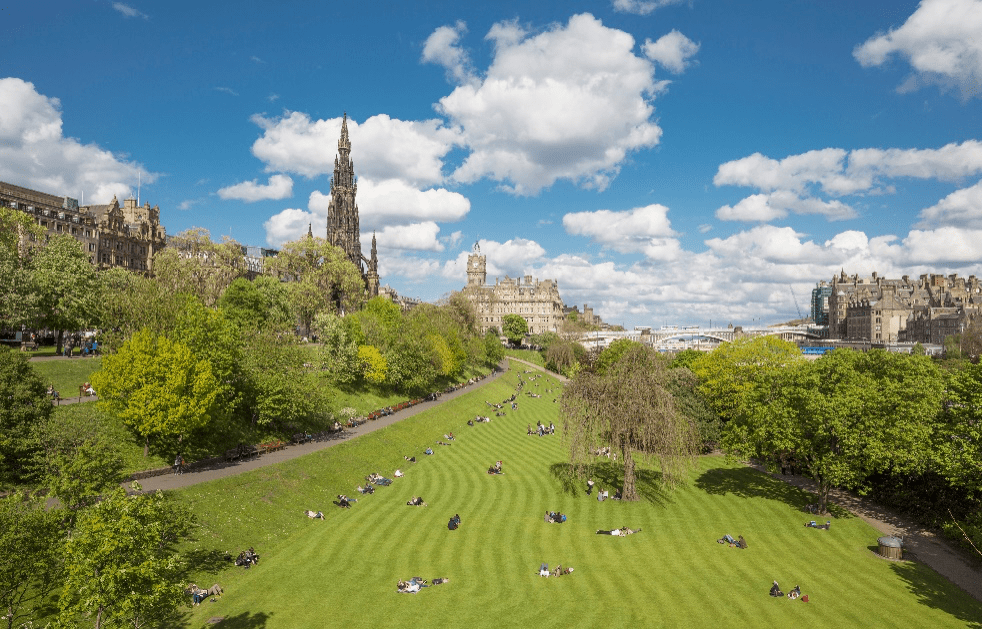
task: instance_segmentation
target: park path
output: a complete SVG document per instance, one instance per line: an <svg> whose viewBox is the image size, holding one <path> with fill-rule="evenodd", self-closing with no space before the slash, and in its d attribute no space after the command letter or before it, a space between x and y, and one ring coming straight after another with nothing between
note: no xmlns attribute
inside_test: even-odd
<svg viewBox="0 0 982 629"><path fill-rule="evenodd" d="M433 408L445 402L475 390L495 380L508 369L503 362L496 370L482 380L449 393L444 393L435 401L428 401L366 423L351 429L346 428L340 435L326 441L287 446L281 450L265 454L250 460L224 464L206 469L190 471L180 475L168 474L139 480L141 488L144 492L182 488L217 479L232 476L256 469L273 465L318 451L378 430L415 415ZM129 483L124 483L123 487L128 487Z"/></svg>
<svg viewBox="0 0 982 629"><path fill-rule="evenodd" d="M832 489L829 495L830 501L859 517L883 534L903 538L906 551L915 559L925 564L958 586L975 599L982 602L982 571L961 553L929 529L914 523L890 510L842 489ZM810 492L817 493L817 486L815 482L803 476L769 473L760 466L751 465L756 469L773 477Z"/></svg>
<svg viewBox="0 0 982 629"><path fill-rule="evenodd" d="M562 375L550 371L539 365L525 360L510 356L507 356L508 359L518 362L543 372L558 379L561 383L565 384L569 382L568 378Z"/></svg>

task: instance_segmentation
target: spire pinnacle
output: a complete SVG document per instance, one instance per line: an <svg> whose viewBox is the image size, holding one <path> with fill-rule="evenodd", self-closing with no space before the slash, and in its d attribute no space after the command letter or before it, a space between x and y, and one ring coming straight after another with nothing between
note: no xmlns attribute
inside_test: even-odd
<svg viewBox="0 0 982 629"><path fill-rule="evenodd" d="M346 113L345 111L342 123L341 134L338 145L339 152L350 152L351 145L350 144L348 129L347 124Z"/></svg>

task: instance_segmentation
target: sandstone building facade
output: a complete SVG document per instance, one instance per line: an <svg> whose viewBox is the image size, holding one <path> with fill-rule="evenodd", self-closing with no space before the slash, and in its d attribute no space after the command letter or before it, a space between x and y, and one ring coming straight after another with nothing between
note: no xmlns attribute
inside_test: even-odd
<svg viewBox="0 0 982 629"><path fill-rule="evenodd" d="M152 255L166 245L166 230L160 222L160 207L139 206L135 199L126 199L121 207L116 197L107 205L80 206L77 200L66 196L61 197L6 183L0 181L0 205L27 213L45 230L47 235L68 234L80 242L91 263L100 268L123 268L133 271L152 272Z"/></svg>
<svg viewBox="0 0 982 629"><path fill-rule="evenodd" d="M331 181L331 199L328 210L327 225L327 239L329 243L342 249L350 260L359 270L365 283L369 298L379 295L379 281L376 239L373 233L371 256L366 258L362 253L360 238L360 224L359 213L356 201L357 183L350 154L351 148L345 113L342 124L341 134L338 144L338 155L335 160L334 174Z"/></svg>
<svg viewBox="0 0 982 629"><path fill-rule="evenodd" d="M479 325L482 333L493 327L502 330L502 317L509 314L517 314L526 320L531 335L550 331L558 332L564 318L564 305L560 296L557 281L534 279L530 275L513 279L506 276L503 281L496 278L494 286L486 284L486 256L481 255L479 245L475 243L473 251L468 257L467 274L468 282L462 293L474 303Z"/></svg>
<svg viewBox="0 0 982 629"><path fill-rule="evenodd" d="M947 336L960 333L982 314L982 283L974 276L963 278L953 275L924 274L914 281L908 275L896 280L884 278L875 273L868 277L848 276L843 272L832 279L829 300L829 338L880 343L913 342L942 344Z"/></svg>

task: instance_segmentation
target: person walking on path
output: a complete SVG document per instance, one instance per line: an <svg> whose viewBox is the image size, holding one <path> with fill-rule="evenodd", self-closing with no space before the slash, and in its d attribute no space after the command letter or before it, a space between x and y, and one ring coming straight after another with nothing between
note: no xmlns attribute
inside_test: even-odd
<svg viewBox="0 0 982 629"><path fill-rule="evenodd" d="M179 475L183 475L183 469L184 461L182 455L178 454L175 459L174 464L174 474Z"/></svg>

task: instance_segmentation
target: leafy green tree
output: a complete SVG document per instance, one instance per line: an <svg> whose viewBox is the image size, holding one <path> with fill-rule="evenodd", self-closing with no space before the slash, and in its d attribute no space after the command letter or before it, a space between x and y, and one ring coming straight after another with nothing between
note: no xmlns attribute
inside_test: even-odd
<svg viewBox="0 0 982 629"><path fill-rule="evenodd" d="M120 487L96 505L81 511L75 528L65 546L65 571L64 590L59 602L62 620L70 624L84 618L96 628L157 626L170 619L174 612L190 603L183 591L182 577L184 564L175 547L191 531L192 517L185 508L167 502L162 493L128 496Z"/></svg>
<svg viewBox="0 0 982 629"><path fill-rule="evenodd" d="M103 358L102 369L91 376L93 387L99 392L101 408L116 414L144 440L144 456L148 454L151 440L157 441L161 447L177 448L179 443L196 431L207 425L216 411L215 407L222 389L213 373L211 363L194 355L186 345L144 330L137 333L114 354Z"/></svg>
<svg viewBox="0 0 982 629"><path fill-rule="evenodd" d="M288 284L274 277L264 275L254 279L253 284L264 297L265 317L264 321L266 329L283 332L293 330L298 322L291 300L291 296Z"/></svg>
<svg viewBox="0 0 982 629"><path fill-rule="evenodd" d="M836 350L815 361L805 361L783 369L770 371L758 387L742 399L740 410L724 429L723 446L731 454L757 458L775 466L775 454L787 456L797 462L818 485L820 510L825 510L831 487L844 486L865 491L867 478L875 472L889 470L908 474L923 470L930 460L932 438L936 430L942 392L942 378L936 366L927 357L898 355L876 350L864 353L847 350Z"/></svg>
<svg viewBox="0 0 982 629"><path fill-rule="evenodd" d="M803 360L800 350L792 343L770 336L752 338L739 338L697 358L690 365L700 382L699 389L712 408L724 422L734 417L741 405L743 397L753 391L758 381L769 374L789 367Z"/></svg>
<svg viewBox="0 0 982 629"><path fill-rule="evenodd" d="M403 316L399 307L390 300L382 297L376 297L366 302L362 310L345 318L346 322L350 322L351 327L357 326L357 331L349 330L352 339L357 341L359 345L368 344L377 347L384 353L393 346L400 334L403 326Z"/></svg>
<svg viewBox="0 0 982 629"><path fill-rule="evenodd" d="M511 344L516 346L521 344L528 332L528 325L525 319L519 315L515 314L507 314L502 317L502 325L503 333Z"/></svg>
<svg viewBox="0 0 982 629"><path fill-rule="evenodd" d="M691 370L683 366L677 366L673 359L668 374L668 387L673 396L676 410L694 423L697 428L701 444L701 448L704 453L709 453L720 444L722 424L718 416L710 407L706 400L698 389L698 379Z"/></svg>
<svg viewBox="0 0 982 629"><path fill-rule="evenodd" d="M275 272L291 279L287 286L291 294L291 300L305 334L309 336L314 317L324 311L342 314L356 310L364 302L365 286L358 268L348 260L343 251L321 238L307 236L298 240L289 242L282 246L277 256L269 260L269 266Z"/></svg>
<svg viewBox="0 0 982 629"><path fill-rule="evenodd" d="M229 285L236 279L244 275L247 269L241 244L226 237L220 244L212 241L208 230L201 228L193 228L175 235L169 242L169 246L155 253L153 260L154 277L169 293L194 295L208 306L214 306Z"/></svg>
<svg viewBox="0 0 982 629"><path fill-rule="evenodd" d="M58 586L61 573L61 551L64 537L60 528L60 513L56 510L48 510L40 499L28 499L19 493L0 499L0 567L0 619L8 629L24 626L29 621L43 616L42 610L48 598Z"/></svg>
<svg viewBox="0 0 982 629"><path fill-rule="evenodd" d="M47 328L58 331L57 351L61 352L64 331L77 331L90 325L95 321L96 302L99 292L99 284L94 267L78 241L67 233L51 237L46 245L35 250L29 264L32 291L34 295L34 328Z"/></svg>
<svg viewBox="0 0 982 629"><path fill-rule="evenodd" d="M37 449L35 431L46 422L52 411L51 399L47 395L44 381L30 365L26 356L0 346L0 401L0 452L0 482L21 481L28 476L30 464Z"/></svg>
<svg viewBox="0 0 982 629"><path fill-rule="evenodd" d="M244 330L253 329L261 329L265 327L266 311L266 298L253 283L242 276L232 281L219 298L217 305L229 320L233 322L237 327Z"/></svg>
<svg viewBox="0 0 982 629"><path fill-rule="evenodd" d="M40 451L38 459L38 475L42 485L72 511L84 506L107 490L119 484L123 477L123 460L116 443L108 433L100 414L88 405L78 404L62 408L51 416L40 432Z"/></svg>
<svg viewBox="0 0 982 629"><path fill-rule="evenodd" d="M421 395L430 391L437 378L437 372L429 355L429 349L421 339L407 335L385 356L388 366L387 381L400 392L410 395Z"/></svg>
<svg viewBox="0 0 982 629"><path fill-rule="evenodd" d="M94 309L94 324L101 329L100 339L104 350L114 351L138 331L145 328L158 335L168 334L176 327L177 321L186 303L186 296L172 293L154 279L118 267L98 273L99 284Z"/></svg>
<svg viewBox="0 0 982 629"><path fill-rule="evenodd" d="M538 334L532 335L530 341L532 346L538 348L538 351L545 353L554 345L562 342L562 339L557 332L547 331Z"/></svg>
<svg viewBox="0 0 982 629"><path fill-rule="evenodd" d="M484 337L484 350L486 358L486 364L489 366L497 366L504 359L505 353L502 345L496 330L489 329Z"/></svg>
<svg viewBox="0 0 982 629"><path fill-rule="evenodd" d="M278 423L280 427L291 426L300 427L323 414L326 403L314 377L304 366L309 354L296 341L295 336L283 337L267 332L250 336L244 353L243 365L249 384L249 401L247 406L252 410L256 423L265 427Z"/></svg>
<svg viewBox="0 0 982 629"><path fill-rule="evenodd" d="M698 449L698 433L693 421L678 410L671 389L671 378L666 361L651 349L639 344L630 348L602 374L583 370L566 386L560 399L560 414L563 424L563 438L570 449L571 461L577 468L593 460L597 448L605 445L620 453L624 471L622 492L624 500L638 500L635 482L635 457L656 457L660 462L663 480L670 485L684 480L687 463Z"/></svg>
<svg viewBox="0 0 982 629"><path fill-rule="evenodd" d="M185 303L172 331L168 337L186 346L197 359L208 361L218 388L218 399L222 410L234 413L242 402L243 377L241 371L243 341L238 328L220 309L206 307L194 296L185 296Z"/></svg>
<svg viewBox="0 0 982 629"><path fill-rule="evenodd" d="M933 449L936 467L950 483L977 493L982 487L982 365L974 364L948 375L947 399L940 417L942 425L934 437Z"/></svg>
<svg viewBox="0 0 982 629"><path fill-rule="evenodd" d="M27 322L27 315L32 309L34 296L30 288L30 278L27 267L32 251L37 243L43 238L43 231L28 214L0 206L0 327L7 329L14 329Z"/></svg>
<svg viewBox="0 0 982 629"><path fill-rule="evenodd" d="M594 371L602 376L628 352L642 344L628 339L618 339L603 350L597 358L593 366Z"/></svg>
<svg viewBox="0 0 982 629"><path fill-rule="evenodd" d="M322 370L326 371L336 384L343 385L352 383L362 374L359 347L355 341L350 338L347 327L342 319L336 315L328 312L321 312L315 316L313 328L321 344L320 352Z"/></svg>
<svg viewBox="0 0 982 629"><path fill-rule="evenodd" d="M382 384L386 381L388 366L384 357L378 349L373 346L367 345L358 346L357 357L361 367L361 375L369 382L376 385Z"/></svg>
<svg viewBox="0 0 982 629"><path fill-rule="evenodd" d="M681 367L691 369L696 360L703 356L704 352L692 349L686 349L677 353L672 360L670 367L674 369Z"/></svg>

